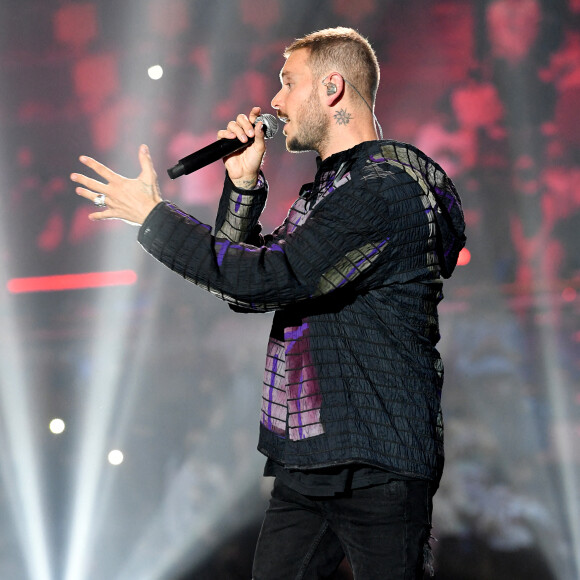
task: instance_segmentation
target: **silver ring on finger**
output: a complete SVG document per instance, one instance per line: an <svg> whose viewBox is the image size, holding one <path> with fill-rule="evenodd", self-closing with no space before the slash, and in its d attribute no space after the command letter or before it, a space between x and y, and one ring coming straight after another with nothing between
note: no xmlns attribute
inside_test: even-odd
<svg viewBox="0 0 580 580"><path fill-rule="evenodd" d="M106 197L105 195L101 193L96 196L93 202L97 207L106 207Z"/></svg>

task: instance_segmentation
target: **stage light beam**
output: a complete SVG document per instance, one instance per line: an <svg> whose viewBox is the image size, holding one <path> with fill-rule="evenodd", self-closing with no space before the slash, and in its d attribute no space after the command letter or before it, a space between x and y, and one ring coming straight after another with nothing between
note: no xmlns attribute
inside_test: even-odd
<svg viewBox="0 0 580 580"><path fill-rule="evenodd" d="M30 386L33 379L29 375L30 366L24 352L25 342L16 320L23 320L15 299L3 292L0 296L0 319L3 325L3 334L5 338L2 342L3 361L0 367L0 427L5 445L1 470L4 486L11 500L9 504L17 530L19 544L28 572L28 577L37 580L51 580L52 576L47 529L47 521L42 488L43 477L40 468L38 435L33 418L38 415ZM5 229L0 227L0 236ZM0 238L0 245L5 245Z"/></svg>

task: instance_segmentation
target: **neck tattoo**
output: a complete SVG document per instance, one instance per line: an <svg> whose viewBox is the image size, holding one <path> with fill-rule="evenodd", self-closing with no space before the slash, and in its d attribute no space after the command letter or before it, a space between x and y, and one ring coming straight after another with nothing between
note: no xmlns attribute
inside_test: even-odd
<svg viewBox="0 0 580 580"><path fill-rule="evenodd" d="M350 121L352 119L352 115L349 113L347 113L346 109L341 109L335 113L334 116L334 120L335 118L337 124L340 125L347 125Z"/></svg>

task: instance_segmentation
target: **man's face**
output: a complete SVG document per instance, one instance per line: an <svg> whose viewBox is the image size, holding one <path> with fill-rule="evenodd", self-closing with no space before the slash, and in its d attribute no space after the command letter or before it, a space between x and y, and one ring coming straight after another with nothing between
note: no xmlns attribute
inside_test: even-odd
<svg viewBox="0 0 580 580"><path fill-rule="evenodd" d="M307 63L309 51L304 48L291 53L282 70L280 76L282 87L272 101L272 107L278 111L278 117L286 122L283 133L286 137L286 147L289 152L300 152L313 150L320 153L328 139L329 118L325 113L317 90L314 85L312 72Z"/></svg>

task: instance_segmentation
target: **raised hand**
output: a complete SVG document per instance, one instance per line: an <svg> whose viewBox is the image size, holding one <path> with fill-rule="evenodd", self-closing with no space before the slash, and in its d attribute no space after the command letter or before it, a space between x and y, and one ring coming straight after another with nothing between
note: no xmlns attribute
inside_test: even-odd
<svg viewBox="0 0 580 580"><path fill-rule="evenodd" d="M261 111L260 107L253 107L248 117L242 113L233 121L228 124L227 129L218 131L217 135L218 139L230 139L237 138L243 142L247 142L249 138L255 138L254 142L249 146L232 154L224 159L226 168L230 178L237 187L244 189L251 189L257 183L259 170L266 150L264 135L261 122L257 123L255 129L253 125Z"/></svg>
<svg viewBox="0 0 580 580"><path fill-rule="evenodd" d="M87 216L93 221L109 219L119 219L135 225L141 225L152 210L162 200L156 172L147 145L142 145L139 149L139 161L142 171L136 179L130 179L117 174L104 165L89 157L81 156L79 160L106 181L105 183L74 172L70 177L73 182L80 184L75 190L77 194L91 201L104 209Z"/></svg>

